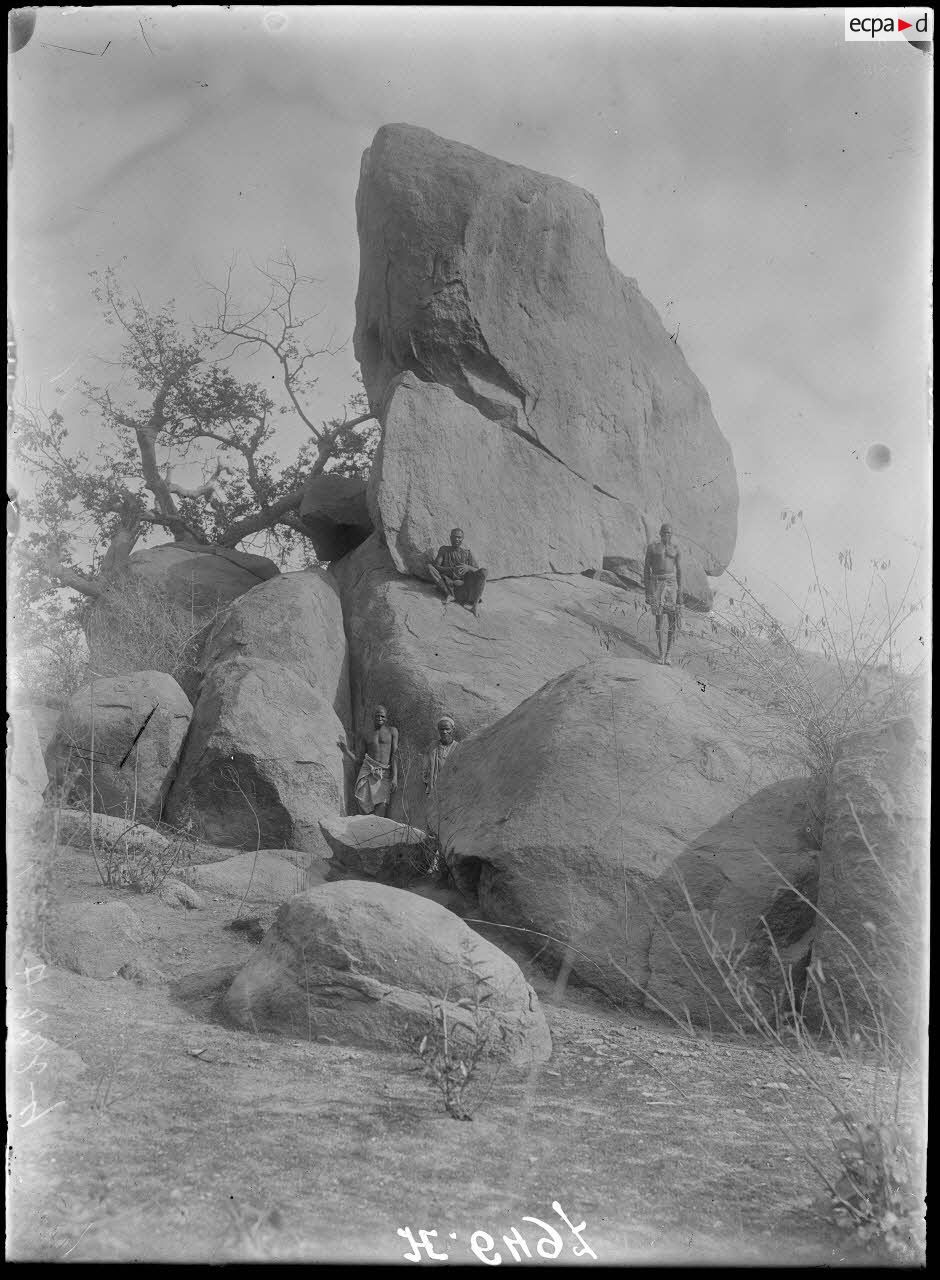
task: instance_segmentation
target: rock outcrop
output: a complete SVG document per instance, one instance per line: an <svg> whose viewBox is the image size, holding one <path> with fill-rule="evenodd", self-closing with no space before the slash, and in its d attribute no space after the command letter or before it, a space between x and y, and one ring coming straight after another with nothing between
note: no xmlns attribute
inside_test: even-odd
<svg viewBox="0 0 940 1280"><path fill-rule="evenodd" d="M321 473L308 479L299 511L313 543L319 560L328 562L341 558L363 542L373 531L372 519L368 507L366 492L366 483L363 479L327 473Z"/></svg>
<svg viewBox="0 0 940 1280"><path fill-rule="evenodd" d="M915 1040L925 1027L926 1011L922 1003L926 994L930 776L925 743L913 718L901 716L852 734L839 745L827 792L819 878L819 919L813 955L822 975L821 987L830 1020L846 1031L877 1037L886 1032ZM814 1010L819 1012L816 987L811 993Z"/></svg>
<svg viewBox="0 0 940 1280"><path fill-rule="evenodd" d="M402 1050L415 1047L423 1034L435 1026L435 1009L444 1008L455 1043L474 1036L476 1027L489 1033L491 1052L521 1066L548 1059L551 1051L550 1034L536 996L514 961L480 937L444 907L405 891L364 881L344 881L299 894L283 906L255 956L235 979L224 999L224 1009L240 1026L384 1047Z"/></svg>
<svg viewBox="0 0 940 1280"><path fill-rule="evenodd" d="M715 575L729 562L735 541L738 497L731 451L715 423L706 393L637 286L611 265L606 254L600 210L592 196L569 183L509 164L419 128L391 124L380 129L363 159L356 206L361 252L355 345L367 392L384 432L369 488L369 506L398 570L418 575L451 526L458 523L491 578L600 568L606 555L640 559L663 519L669 518L688 561Z"/></svg>
<svg viewBox="0 0 940 1280"><path fill-rule="evenodd" d="M695 974L705 963L677 872L698 912L717 913L716 930L725 941L734 928L739 946L754 942L753 962L761 964L762 916L778 902L783 882L774 870L805 887L815 868L805 784L794 757L789 757L786 725L686 673L633 659L601 659L555 678L500 721L461 744L439 783L440 837L459 887L476 895L485 919L529 930L536 947L551 939L556 957L566 957L578 977L620 999L667 1005L680 1018L685 1007L703 1020L708 1001ZM811 923L782 903L777 908L781 947L803 940ZM755 980L772 984L777 966L765 956ZM678 929L687 964L669 939Z"/></svg>
<svg viewBox="0 0 940 1280"><path fill-rule="evenodd" d="M61 799L68 803L92 802L95 811L113 816L142 819L160 819L167 791L175 775L178 756L191 720L193 706L172 676L160 671L141 671L120 677L97 679L74 695L61 716L45 758Z"/></svg>
<svg viewBox="0 0 940 1280"><path fill-rule="evenodd" d="M325 855L327 851L318 824L320 817L344 812L344 762L336 742L345 730L331 703L337 693L331 688L329 701L292 667L254 657L229 657L213 665L205 677L167 807L168 820L184 826L191 817L199 834L212 843L245 849L286 847Z"/></svg>
<svg viewBox="0 0 940 1280"><path fill-rule="evenodd" d="M126 569L128 574L167 593L173 600L200 615L211 614L247 591L278 574L278 568L269 558L235 549L178 542L173 542L133 552L128 559Z"/></svg>
<svg viewBox="0 0 940 1280"><path fill-rule="evenodd" d="M372 814L321 819L320 828L333 855L330 865L331 879L346 875L355 878L372 877L391 884L406 883L427 872L433 861L433 846L426 832L415 827Z"/></svg>
<svg viewBox="0 0 940 1280"><path fill-rule="evenodd" d="M308 570L278 575L241 596L224 611L208 635L202 661L205 670L232 658L257 659L294 671L332 707L343 724L349 720L349 679L342 609L335 581L321 570Z"/></svg>
<svg viewBox="0 0 940 1280"><path fill-rule="evenodd" d="M115 975L122 966L136 956L148 935L138 914L126 902L115 901L94 904L72 903L61 906L47 929L45 940L46 953L54 964L91 977L106 978Z"/></svg>
<svg viewBox="0 0 940 1280"><path fill-rule="evenodd" d="M335 581L318 569L280 575L242 595L222 613L207 637L202 664L204 675L178 777L168 803L170 820L183 823L193 813L201 835L215 843L247 848L284 846L328 856L318 825L319 817L344 812L344 761L337 745L349 720L349 684L343 616Z"/></svg>
<svg viewBox="0 0 940 1280"><path fill-rule="evenodd" d="M655 652L655 639L649 614L641 614L643 597L581 576L533 577L488 583L478 618L456 605L445 606L433 587L399 574L376 536L333 568L341 589L349 644L354 726L370 723L374 704L384 703L401 736L400 795L390 814L419 827L436 827L436 818L428 813L421 777L424 753L436 738L435 721L444 712L455 718L459 740L497 721L552 678L601 654L628 656Z"/></svg>

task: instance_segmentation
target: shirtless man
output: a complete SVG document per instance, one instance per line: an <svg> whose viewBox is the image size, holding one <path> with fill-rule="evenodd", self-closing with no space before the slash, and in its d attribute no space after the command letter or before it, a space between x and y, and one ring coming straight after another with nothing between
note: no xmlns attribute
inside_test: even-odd
<svg viewBox="0 0 940 1280"><path fill-rule="evenodd" d="M358 752L354 753L342 739L337 742L345 758L359 767L353 793L361 813L387 817L387 811L398 785L398 729L387 724L387 710L382 704L375 707L372 731L359 734Z"/></svg>
<svg viewBox="0 0 940 1280"><path fill-rule="evenodd" d="M456 528L450 532L450 545L440 547L433 562L427 562L426 567L432 579L443 591L446 604L453 600L469 608L476 617L486 580L486 570L479 567L471 551L462 547L464 535L462 529Z"/></svg>
<svg viewBox="0 0 940 1280"><path fill-rule="evenodd" d="M653 611L656 621L656 631L660 664L671 665L669 656L675 635L681 627L682 613L682 601L681 590L682 582L680 550L672 541L672 529L667 522L661 526L659 540L648 544L645 560L644 580L647 603ZM664 614L667 619L667 634L664 647L662 628Z"/></svg>

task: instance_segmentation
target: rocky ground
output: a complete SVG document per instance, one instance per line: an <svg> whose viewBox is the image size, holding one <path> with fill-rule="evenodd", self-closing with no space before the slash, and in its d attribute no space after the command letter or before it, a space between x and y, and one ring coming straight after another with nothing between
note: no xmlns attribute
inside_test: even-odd
<svg viewBox="0 0 940 1280"><path fill-rule="evenodd" d="M232 1030L217 1015L219 993L254 952L253 934L225 928L239 912L270 922L279 890L270 870L239 907L251 868L219 861L200 884L201 909L175 907L157 896L101 887L89 853L61 848L54 866L57 907L122 902L141 922L137 943L128 943L129 977L89 977L27 957L13 976L9 1256L15 1259L84 1261L405 1260L425 1230L432 1248L453 1262L514 1258L507 1235L523 1259L521 1236L535 1259L559 1252L559 1262L737 1262L831 1265L866 1260L817 1216L810 1201L817 1188L804 1154L832 1160L824 1106L778 1056L755 1043L682 1032L667 1022L619 1009L526 963L526 975L540 993L552 1032L554 1056L526 1074L480 1071L472 1123L451 1120L417 1056ZM285 874L302 887L303 871L285 863ZM847 1094L865 1084L846 1070Z"/></svg>

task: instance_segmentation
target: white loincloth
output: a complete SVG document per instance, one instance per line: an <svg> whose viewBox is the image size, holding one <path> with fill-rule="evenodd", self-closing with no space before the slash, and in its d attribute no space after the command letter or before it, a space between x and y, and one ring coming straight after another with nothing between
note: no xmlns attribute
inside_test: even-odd
<svg viewBox="0 0 940 1280"><path fill-rule="evenodd" d="M662 576L654 575L652 579L651 596L650 604L653 612L657 617L664 612L673 613L679 609L679 597L677 580L674 575Z"/></svg>
<svg viewBox="0 0 940 1280"><path fill-rule="evenodd" d="M355 783L354 794L361 811L365 814L371 813L377 805L387 804L390 798L390 765L383 765L366 754Z"/></svg>

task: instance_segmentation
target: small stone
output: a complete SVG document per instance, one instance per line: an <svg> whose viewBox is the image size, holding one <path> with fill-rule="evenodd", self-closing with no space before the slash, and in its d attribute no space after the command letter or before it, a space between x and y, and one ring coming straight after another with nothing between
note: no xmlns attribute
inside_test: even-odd
<svg viewBox="0 0 940 1280"><path fill-rule="evenodd" d="M195 889L179 880L172 878L167 878L159 887L157 895L163 902L170 906L194 910L204 908L204 901Z"/></svg>
<svg viewBox="0 0 940 1280"><path fill-rule="evenodd" d="M155 965L143 957L136 957L119 967L116 976L127 981L132 981L140 985L158 985L168 982L167 976Z"/></svg>

